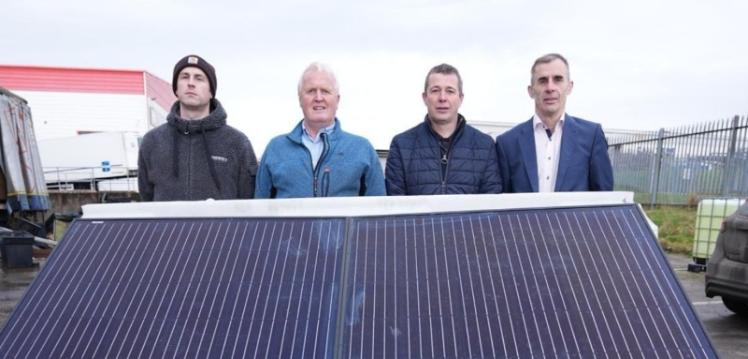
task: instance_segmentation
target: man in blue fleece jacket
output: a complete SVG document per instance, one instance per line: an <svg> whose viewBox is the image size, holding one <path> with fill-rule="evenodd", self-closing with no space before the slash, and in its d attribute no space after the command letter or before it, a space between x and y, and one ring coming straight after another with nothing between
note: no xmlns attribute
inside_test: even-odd
<svg viewBox="0 0 748 359"><path fill-rule="evenodd" d="M325 65L313 62L303 73L298 86L299 101L304 117L290 133L278 136L271 140L264 152L257 175L255 191L255 198L329 197L338 196L368 196L385 195L383 172L376 153L374 149L367 139L343 131L339 121L335 116L340 98L338 83L333 72Z"/></svg>

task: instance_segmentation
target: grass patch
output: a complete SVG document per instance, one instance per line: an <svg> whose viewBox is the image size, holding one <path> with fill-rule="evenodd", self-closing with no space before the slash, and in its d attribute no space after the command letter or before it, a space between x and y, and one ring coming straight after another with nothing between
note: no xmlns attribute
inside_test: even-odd
<svg viewBox="0 0 748 359"><path fill-rule="evenodd" d="M54 223L54 227L53 231L54 235L54 240L59 241L67 230L71 223L58 220L57 219Z"/></svg>
<svg viewBox="0 0 748 359"><path fill-rule="evenodd" d="M649 218L657 224L659 228L659 242L663 249L669 252L685 254L690 255L693 249L693 245L696 217L697 210L695 207L679 206L658 206L653 209L643 206Z"/></svg>

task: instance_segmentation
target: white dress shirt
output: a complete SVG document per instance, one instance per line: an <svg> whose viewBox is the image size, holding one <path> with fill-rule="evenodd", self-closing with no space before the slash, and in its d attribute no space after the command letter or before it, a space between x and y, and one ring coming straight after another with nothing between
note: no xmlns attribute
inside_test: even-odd
<svg viewBox="0 0 748 359"><path fill-rule="evenodd" d="M536 114L533 118L533 126L535 143L538 180L538 192L554 192L557 178L558 167L560 154L561 142L563 132L564 114L558 122L552 132L552 136L549 137L546 131L548 128Z"/></svg>

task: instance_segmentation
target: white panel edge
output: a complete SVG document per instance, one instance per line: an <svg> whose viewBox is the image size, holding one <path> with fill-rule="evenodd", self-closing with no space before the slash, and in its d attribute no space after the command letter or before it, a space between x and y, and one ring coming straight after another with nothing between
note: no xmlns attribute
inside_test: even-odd
<svg viewBox="0 0 748 359"><path fill-rule="evenodd" d="M468 195L374 197L355 197L245 200L150 202L99 204L83 205L83 219L146 218L233 218L285 217L289 218L306 217L355 217L412 214L541 208L556 208L598 206L629 204L634 203L632 192L562 192L558 193L535 193Z"/></svg>

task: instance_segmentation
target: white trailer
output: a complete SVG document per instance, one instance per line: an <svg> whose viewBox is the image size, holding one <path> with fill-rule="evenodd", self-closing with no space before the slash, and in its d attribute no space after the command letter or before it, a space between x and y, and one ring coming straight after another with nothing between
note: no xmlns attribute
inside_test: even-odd
<svg viewBox="0 0 748 359"><path fill-rule="evenodd" d="M129 179L137 176L139 141L139 135L135 132L101 132L61 138L48 139L39 141L39 149L41 157L44 161L44 176L48 187L64 190L80 189L96 189L95 185L103 180L116 179Z"/></svg>

